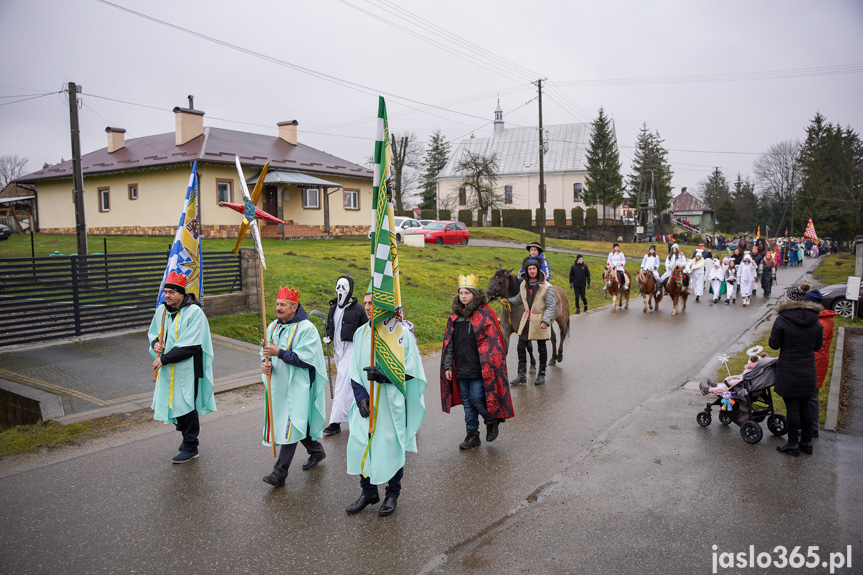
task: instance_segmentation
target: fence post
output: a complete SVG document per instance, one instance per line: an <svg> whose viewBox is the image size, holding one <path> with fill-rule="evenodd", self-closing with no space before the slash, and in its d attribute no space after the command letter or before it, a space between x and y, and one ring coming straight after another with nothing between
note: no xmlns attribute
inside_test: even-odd
<svg viewBox="0 0 863 575"><path fill-rule="evenodd" d="M79 291L79 283L78 264L79 256L70 256L72 288L73 308L74 325L75 329L75 335L78 336L82 335L80 310Z"/></svg>
<svg viewBox="0 0 863 575"><path fill-rule="evenodd" d="M259 286L257 268L257 261L258 257L255 248L249 247L241 247L239 251L241 267L241 280L242 290L246 295L246 302L247 308L246 313L254 313L260 309L260 303L263 296L263 286Z"/></svg>

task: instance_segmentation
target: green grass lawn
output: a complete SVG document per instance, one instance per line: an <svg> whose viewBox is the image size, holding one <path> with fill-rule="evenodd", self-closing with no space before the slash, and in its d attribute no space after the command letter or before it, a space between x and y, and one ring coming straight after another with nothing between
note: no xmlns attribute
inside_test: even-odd
<svg viewBox="0 0 863 575"><path fill-rule="evenodd" d="M841 253L822 257L820 262L813 272L814 278L826 285L847 282L849 276L855 276L855 255L848 253Z"/></svg>
<svg viewBox="0 0 863 575"><path fill-rule="evenodd" d="M520 242L526 244L539 241L539 235L530 231L516 228L494 227L472 227L470 230L471 238L482 239L495 239ZM546 246L561 247L603 253L611 252L613 241L604 242L592 241L546 238ZM629 258L636 258L640 261L641 257L646 254L649 244L625 242L623 240L620 244L622 252ZM663 245L657 245L657 253L664 257L667 252L667 247Z"/></svg>

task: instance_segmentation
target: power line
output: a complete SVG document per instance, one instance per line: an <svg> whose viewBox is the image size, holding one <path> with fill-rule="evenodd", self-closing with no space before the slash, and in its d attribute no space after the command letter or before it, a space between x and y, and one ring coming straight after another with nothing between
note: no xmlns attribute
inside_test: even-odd
<svg viewBox="0 0 863 575"><path fill-rule="evenodd" d="M59 93L60 92L49 92L46 93L35 95L10 102L0 103L0 106L4 106L16 104L18 103L32 100Z"/></svg>

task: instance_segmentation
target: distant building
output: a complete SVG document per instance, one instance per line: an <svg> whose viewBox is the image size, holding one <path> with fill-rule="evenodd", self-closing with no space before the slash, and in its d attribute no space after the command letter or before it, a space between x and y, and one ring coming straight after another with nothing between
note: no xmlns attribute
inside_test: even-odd
<svg viewBox="0 0 863 575"><path fill-rule="evenodd" d="M692 227L698 228L703 233L712 232L714 228L714 211L693 195L686 191L685 186L679 194L673 198L670 211L673 220L678 218L684 221L689 221Z"/></svg>
<svg viewBox="0 0 863 575"><path fill-rule="evenodd" d="M290 237L322 235L327 232L336 235L361 235L367 232L371 218L372 171L298 142L297 121L278 123L276 137L204 126L204 112L193 109L191 99L189 108L174 108L176 132L125 140L125 129L106 127L107 147L82 156L87 232L96 234L167 235L174 234L184 200L192 162L198 161L201 219L204 238L235 237L241 217L235 211L219 206L219 201L243 203L242 194L234 157L239 156L251 189L265 163L270 162L259 207L287 223L262 225L264 237ZM75 233L75 215L72 190L72 160L22 176L16 182L36 188L39 231L50 233Z"/></svg>
<svg viewBox="0 0 863 575"><path fill-rule="evenodd" d="M540 207L539 186L539 152L538 127L525 127L505 128L499 101L494 114L494 133L488 137L471 137L456 144L446 165L437 177L437 192L438 206L452 206L454 215L457 210L466 209L469 202L467 190L460 186L462 178L455 168L468 151L486 156L496 153L498 164L498 184L503 202L500 209L531 209L533 213ZM544 126L544 142L546 150L544 160L545 205L547 223L553 223L553 209L564 209L569 221L572 209L578 206L585 210L589 207L596 207L602 219L602 206L586 206L583 200L586 173L586 156L592 127L590 123L579 123ZM605 216L610 220L618 220L622 217L621 206L609 206Z"/></svg>
<svg viewBox="0 0 863 575"><path fill-rule="evenodd" d="M10 182L0 193L0 223L6 225L14 232L31 232L31 227L38 231L38 223L35 219L35 211L36 199L35 190L33 186L21 184L16 182Z"/></svg>

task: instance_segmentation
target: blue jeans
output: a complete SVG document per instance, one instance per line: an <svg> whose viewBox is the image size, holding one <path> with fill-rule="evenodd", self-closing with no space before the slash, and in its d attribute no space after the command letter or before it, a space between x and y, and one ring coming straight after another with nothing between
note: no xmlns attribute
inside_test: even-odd
<svg viewBox="0 0 863 575"><path fill-rule="evenodd" d="M484 388L484 382L482 378L477 379L459 380L459 386L465 413L465 417L466 429L470 431L477 431L479 428L478 415L482 416L485 423L490 423L493 419L487 410Z"/></svg>

